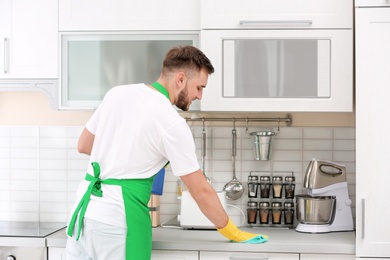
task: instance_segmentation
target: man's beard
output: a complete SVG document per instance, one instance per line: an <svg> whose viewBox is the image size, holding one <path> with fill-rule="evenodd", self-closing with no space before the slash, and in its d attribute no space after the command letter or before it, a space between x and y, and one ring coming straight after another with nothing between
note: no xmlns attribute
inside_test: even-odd
<svg viewBox="0 0 390 260"><path fill-rule="evenodd" d="M189 108L191 103L191 100L188 100L188 92L187 83L185 87L179 94L178 99L175 105L180 109L183 111L188 111Z"/></svg>

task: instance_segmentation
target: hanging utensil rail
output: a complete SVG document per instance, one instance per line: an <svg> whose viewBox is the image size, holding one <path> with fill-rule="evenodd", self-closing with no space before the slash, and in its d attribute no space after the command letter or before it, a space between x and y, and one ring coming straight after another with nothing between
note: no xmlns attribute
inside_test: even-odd
<svg viewBox="0 0 390 260"><path fill-rule="evenodd" d="M202 122L209 121L220 121L218 122L224 121L228 122L233 121L238 122L236 121L241 121L246 122L246 126L248 127L248 123L251 122L277 122L279 128L280 122L285 122L286 126L290 127L292 124L292 115L288 113L284 118L279 117L275 118L252 118L248 117L244 118L240 117L236 118L237 117L225 118L220 118L222 117L214 118L207 117L191 118L185 117L186 121L204 121Z"/></svg>

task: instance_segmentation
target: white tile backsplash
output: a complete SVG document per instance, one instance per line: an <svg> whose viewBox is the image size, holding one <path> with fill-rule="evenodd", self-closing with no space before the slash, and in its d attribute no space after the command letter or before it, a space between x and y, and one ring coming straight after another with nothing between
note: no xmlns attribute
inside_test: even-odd
<svg viewBox="0 0 390 260"><path fill-rule="evenodd" d="M43 126L41 127L0 127L0 199L2 206L0 210L0 221L10 220L17 221L66 221L75 198L75 191L80 180L85 176L88 160L88 156L80 154L76 150L78 138L85 126L71 126L67 127L55 126ZM307 165L312 158L318 158L324 160L330 160L346 165L350 196L353 202L353 212L355 205L355 128L289 127L282 127L279 133L273 137L272 144L271 159L267 161L256 161L254 157L253 146L251 137L248 133L261 130L273 130L250 127L247 134L245 127L236 127L237 137L236 175L246 188L249 172L281 172L288 171L293 172L296 177L296 193L304 193L302 184ZM213 188L220 191L226 183L232 179L232 153L231 148L232 126L206 126L206 156L205 165L206 173L212 181ZM164 186L164 193L161 199L161 220L165 221L177 215L180 210L180 202L177 198L177 180L168 167ZM196 152L201 166L201 126L190 126L197 148ZM229 202L232 206L237 206L244 211L248 200L246 190L239 200ZM236 223L241 222L240 212L235 207L228 207L227 211Z"/></svg>

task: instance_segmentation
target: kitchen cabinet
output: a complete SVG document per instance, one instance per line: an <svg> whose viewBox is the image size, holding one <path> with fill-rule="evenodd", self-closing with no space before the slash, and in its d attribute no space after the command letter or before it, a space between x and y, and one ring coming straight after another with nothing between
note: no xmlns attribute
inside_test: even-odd
<svg viewBox="0 0 390 260"><path fill-rule="evenodd" d="M66 250L65 248L49 247L48 250L48 260L66 260Z"/></svg>
<svg viewBox="0 0 390 260"><path fill-rule="evenodd" d="M196 0L174 0L166 1L144 0L145 1L127 0L97 1L92 0L59 0L59 31L104 31L157 30L200 30L200 2Z"/></svg>
<svg viewBox="0 0 390 260"><path fill-rule="evenodd" d="M158 250L152 250L152 255L151 259L154 260L198 260L198 251L182 251Z"/></svg>
<svg viewBox="0 0 390 260"><path fill-rule="evenodd" d="M198 251L181 251L159 250L152 250L152 255L151 259L154 260L198 260ZM66 260L66 249L64 248L49 247L48 254L48 260Z"/></svg>
<svg viewBox="0 0 390 260"><path fill-rule="evenodd" d="M299 260L299 254L276 253L257 253L235 252L205 252L201 251L200 254L200 260L252 260L256 259L279 260Z"/></svg>
<svg viewBox="0 0 390 260"><path fill-rule="evenodd" d="M353 23L353 0L330 0L326 1L320 0L301 0L297 1L281 0L275 0L271 1L265 0L259 0L255 1L249 0L243 0L239 1L231 0L201 0L201 29L215 29L254 28L282 28L287 26L305 28L351 28Z"/></svg>
<svg viewBox="0 0 390 260"><path fill-rule="evenodd" d="M146 84L151 84L158 78L161 72L163 60L168 50L175 46L184 45L198 45L198 34L194 33L173 31L154 31L142 32L138 31L136 32L104 32L88 33L72 32L60 33L61 42L60 105L61 109L95 109L100 103L107 91L115 86L142 82ZM192 105L190 109L195 109Z"/></svg>
<svg viewBox="0 0 390 260"><path fill-rule="evenodd" d="M390 7L390 2L387 1L387 8L375 7L375 1L356 1L357 5L355 13L356 21L356 153L356 257L367 257L390 258L390 238L389 234L390 226L390 212L388 191L390 179L387 168L384 164L390 156L390 141L384 133L390 133L390 124L386 107L390 98L389 88L390 84ZM371 6L367 8L361 7L360 4L365 5L371 2ZM384 1L376 1L377 3L381 2L385 5Z"/></svg>
<svg viewBox="0 0 390 260"><path fill-rule="evenodd" d="M311 1L301 0L297 2L278 0L271 3L267 1L222 2L218 0L209 1L203 0L201 8L202 15L200 47L210 59L216 69L209 79L208 85L213 87L205 88L201 106L201 111L220 111L243 112L263 111L272 112L286 111L297 112L313 111L322 112L353 112L353 1Z"/></svg>
<svg viewBox="0 0 390 260"><path fill-rule="evenodd" d="M22 0L18 1L6 0L0 1L0 79L53 78L58 77L58 14L58 6L57 1L47 0Z"/></svg>

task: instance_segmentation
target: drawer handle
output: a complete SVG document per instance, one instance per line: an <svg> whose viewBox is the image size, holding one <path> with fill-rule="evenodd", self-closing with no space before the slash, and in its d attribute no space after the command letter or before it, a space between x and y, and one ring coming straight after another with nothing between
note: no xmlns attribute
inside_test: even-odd
<svg viewBox="0 0 390 260"><path fill-rule="evenodd" d="M243 26L265 25L267 24L278 25L288 24L289 25L310 25L314 22L311 20L243 20L239 21L239 24Z"/></svg>
<svg viewBox="0 0 390 260"><path fill-rule="evenodd" d="M4 57L4 64L3 62L4 68L3 66L4 70L3 68L4 72L4 74L8 73L8 42L7 38L4 38L3 45L4 43L4 54L3 59Z"/></svg>
<svg viewBox="0 0 390 260"><path fill-rule="evenodd" d="M362 202L362 231L361 236L362 234L362 239L366 238L365 237L365 200L363 197Z"/></svg>

